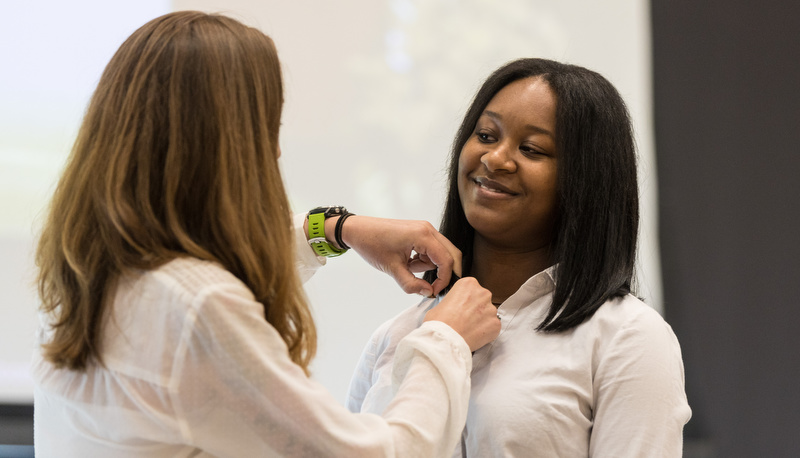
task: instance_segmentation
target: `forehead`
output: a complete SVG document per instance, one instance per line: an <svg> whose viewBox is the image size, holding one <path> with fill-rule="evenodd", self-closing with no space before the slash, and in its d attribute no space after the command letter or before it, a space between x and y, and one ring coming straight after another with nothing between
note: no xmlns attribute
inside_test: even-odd
<svg viewBox="0 0 800 458"><path fill-rule="evenodd" d="M487 105L484 110L502 114L504 118L510 116L526 118L530 121L535 119L538 124L545 124L551 127L555 125L556 97L549 85L545 80L539 77L527 77L510 83L497 92Z"/></svg>

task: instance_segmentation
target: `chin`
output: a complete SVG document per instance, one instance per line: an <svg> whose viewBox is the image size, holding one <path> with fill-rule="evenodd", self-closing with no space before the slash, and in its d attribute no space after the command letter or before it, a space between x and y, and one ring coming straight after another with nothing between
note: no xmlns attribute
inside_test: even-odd
<svg viewBox="0 0 800 458"><path fill-rule="evenodd" d="M509 234L512 228L497 218L497 215L483 215L479 216L475 215L469 216L468 214L467 220L475 232L476 234L488 239L497 239Z"/></svg>

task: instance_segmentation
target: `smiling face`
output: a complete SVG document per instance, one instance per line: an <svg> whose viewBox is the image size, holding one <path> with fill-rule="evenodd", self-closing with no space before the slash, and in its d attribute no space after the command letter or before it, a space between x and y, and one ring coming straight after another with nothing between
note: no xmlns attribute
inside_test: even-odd
<svg viewBox="0 0 800 458"><path fill-rule="evenodd" d="M476 232L476 237L498 246L516 249L537 249L549 245L552 241L556 216L556 186L557 156L555 136L556 118L556 98L548 83L536 76L513 82L501 89L486 106L478 121L472 134L463 146L458 162L458 188L461 201L467 220Z"/></svg>

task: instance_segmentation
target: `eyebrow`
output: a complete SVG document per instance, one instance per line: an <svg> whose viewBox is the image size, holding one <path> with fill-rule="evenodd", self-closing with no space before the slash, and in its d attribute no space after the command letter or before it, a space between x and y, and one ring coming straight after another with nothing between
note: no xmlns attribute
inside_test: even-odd
<svg viewBox="0 0 800 458"><path fill-rule="evenodd" d="M555 138L552 132L544 128L530 124L526 124L523 128L539 133L550 136L551 138ZM486 115L498 121L502 121L502 116L498 113L489 110L485 110L481 115Z"/></svg>

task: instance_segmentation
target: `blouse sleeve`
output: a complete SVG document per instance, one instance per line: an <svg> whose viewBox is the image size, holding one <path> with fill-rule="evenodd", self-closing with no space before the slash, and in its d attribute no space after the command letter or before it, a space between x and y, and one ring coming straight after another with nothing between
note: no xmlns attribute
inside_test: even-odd
<svg viewBox="0 0 800 458"><path fill-rule="evenodd" d="M620 328L608 345L597 367L594 385L595 409L590 444L590 456L595 458L606 457L682 457L682 430L691 415L684 389L684 371L679 344L671 328L655 311L648 309L646 313L637 316Z"/></svg>
<svg viewBox="0 0 800 458"><path fill-rule="evenodd" d="M438 298L423 298L419 304L405 310L390 320L385 322L374 331L363 351L351 380L347 396L346 407L353 412L368 412L378 414L382 414L393 398L395 393L393 369L399 342L423 324L426 313L438 303Z"/></svg>
<svg viewBox="0 0 800 458"><path fill-rule="evenodd" d="M306 215L304 213L294 214L293 220L293 224L295 248L295 265L300 277L301 282L305 283L313 276L320 267L326 264L326 258L318 256L308 244L306 240L306 236L303 230L303 226Z"/></svg>
<svg viewBox="0 0 800 458"><path fill-rule="evenodd" d="M300 368L290 360L286 346L276 330L264 320L263 307L242 284L209 286L196 298L185 321L181 343L176 353L169 394L177 412L182 436L186 442L216 456L366 457L379 456L447 456L457 441L466 416L471 365L469 348L460 336L443 322L429 322L408 336L399 346L394 371L398 395L382 416L350 413L329 394L322 385L308 378Z"/></svg>
<svg viewBox="0 0 800 458"><path fill-rule="evenodd" d="M364 401L367 394L370 390L374 381L374 371L378 356L379 348L378 342L380 341L384 325L379 328L373 333L368 342L361 355L351 380L347 394L346 407L352 412L361 412Z"/></svg>

